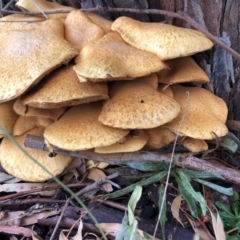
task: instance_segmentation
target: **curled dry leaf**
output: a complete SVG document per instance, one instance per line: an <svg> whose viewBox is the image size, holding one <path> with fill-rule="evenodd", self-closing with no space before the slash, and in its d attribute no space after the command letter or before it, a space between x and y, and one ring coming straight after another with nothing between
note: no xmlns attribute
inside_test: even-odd
<svg viewBox="0 0 240 240"><path fill-rule="evenodd" d="M173 201L171 207L171 211L173 215L180 224L184 227L184 225L181 220L179 214L180 207L181 205L182 195L178 195Z"/></svg>
<svg viewBox="0 0 240 240"><path fill-rule="evenodd" d="M105 178L106 176L104 172L99 169L95 168L91 168L89 171L87 178L94 180L96 182L100 180ZM108 192L112 192L113 190L112 186L110 186L112 185L108 183L104 183L103 185L102 183L102 187Z"/></svg>
<svg viewBox="0 0 240 240"><path fill-rule="evenodd" d="M209 210L211 215L213 228L214 229L214 233L216 238L216 240L226 240L226 236L224 231L224 227L222 221L218 212L217 213L216 217L209 208Z"/></svg>
<svg viewBox="0 0 240 240"><path fill-rule="evenodd" d="M106 168L109 164L105 162L95 162L92 160L88 160L87 159L86 164L87 169L90 169L96 167L94 168L102 169Z"/></svg>
<svg viewBox="0 0 240 240"><path fill-rule="evenodd" d="M75 240L82 240L82 233L83 225L82 221L80 221L77 233L74 237L70 238L69 238L65 236L65 232L66 232L68 236L68 232L70 231L66 230L62 230L59 237L59 240L70 240L68 239Z"/></svg>

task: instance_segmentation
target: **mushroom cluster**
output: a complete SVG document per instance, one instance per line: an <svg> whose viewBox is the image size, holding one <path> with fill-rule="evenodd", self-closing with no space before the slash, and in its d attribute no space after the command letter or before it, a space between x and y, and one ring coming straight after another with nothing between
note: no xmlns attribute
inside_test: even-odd
<svg viewBox="0 0 240 240"><path fill-rule="evenodd" d="M223 100L203 88L183 86L179 83L189 82L206 83L210 79L190 56L198 52L208 50L214 45L206 36L197 31L160 23L145 23L126 17L120 17L113 22L105 19L100 16L42 0L29 1L19 0L16 6L25 11L52 10L70 10L70 14L50 14L47 19L43 16L27 16L15 14L1 18L0 33L1 50L0 55L2 61L0 67L0 110L1 114L0 125L13 135L18 143L54 175L60 174L72 159L68 156L57 155L53 158L49 157L47 152L23 147L26 134L43 136L48 145L71 151L78 151L92 149L99 153L130 152L137 151L143 148L160 148L174 140L178 131L182 139L181 143L191 151L197 152L206 150L208 146L205 141L226 135L228 131L226 126L227 108ZM4 169L11 174L25 181L44 181L50 178L48 174L17 148L1 131L0 133L3 138L0 148L0 160ZM179 130L180 123L185 114L184 120Z"/></svg>

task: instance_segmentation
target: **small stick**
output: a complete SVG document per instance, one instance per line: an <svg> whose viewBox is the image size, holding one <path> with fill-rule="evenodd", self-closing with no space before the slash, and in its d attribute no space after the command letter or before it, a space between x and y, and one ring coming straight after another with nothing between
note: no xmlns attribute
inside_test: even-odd
<svg viewBox="0 0 240 240"><path fill-rule="evenodd" d="M54 228L54 230L51 236L50 240L53 240L57 230L60 224L65 212L68 205L70 201L70 198L68 198L65 205L64 204L64 208L62 210L61 215L60 215L56 224Z"/></svg>
<svg viewBox="0 0 240 240"><path fill-rule="evenodd" d="M80 196L90 191L97 189L103 184L107 182L109 180L115 178L119 176L119 173L115 173L113 174L112 174L108 176L103 179L101 179L98 181L94 182L94 183L87 186L76 193L74 193L78 196ZM116 184L115 183L115 187L121 188L120 187L120 186ZM71 201L73 198L74 197L71 197Z"/></svg>
<svg viewBox="0 0 240 240"><path fill-rule="evenodd" d="M90 150L84 151L68 151L53 147L55 153L60 154L67 155L99 161L107 162L114 165L118 164L122 165L126 162L132 161L137 162L153 162L157 163L162 162L170 163L170 154L163 154L156 152L151 152L141 151L133 153L127 153L105 154L99 154L94 152ZM194 157L192 153L190 154L175 154L175 157L180 157L176 162L176 166L177 166L194 170L216 173L220 175L225 178L225 180L233 183L240 184L240 171L228 167L215 165L205 160ZM43 138L38 136L27 135L25 141L25 146L28 147L48 151L47 147L45 146Z"/></svg>

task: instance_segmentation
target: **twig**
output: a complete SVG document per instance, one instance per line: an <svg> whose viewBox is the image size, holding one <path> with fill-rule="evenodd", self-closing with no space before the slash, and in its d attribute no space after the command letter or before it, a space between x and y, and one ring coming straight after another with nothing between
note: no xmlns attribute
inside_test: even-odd
<svg viewBox="0 0 240 240"><path fill-rule="evenodd" d="M34 198L30 199L26 199L22 200L18 199L11 199L6 201L0 202L0 206L15 206L29 204L43 203L47 204L47 203L51 204L56 203L61 204L65 204L66 200L61 200L45 198Z"/></svg>
<svg viewBox="0 0 240 240"><path fill-rule="evenodd" d="M103 184L107 182L109 180L115 178L119 176L119 173L115 173L113 174L112 174L89 185L82 189L75 194L78 196L80 196L90 191L97 189ZM115 187L121 188L120 187L120 186L116 184L115 183ZM71 200L73 199L71 196Z"/></svg>
<svg viewBox="0 0 240 240"><path fill-rule="evenodd" d="M186 13L184 12L175 12L162 10L152 9L142 9L120 8L116 8L104 7L98 6L98 7L86 9L79 9L86 12L96 12L100 11L115 12L124 12L140 14L149 14L164 15L168 17L180 18L180 19L184 20L189 23L192 27L202 32L203 33L210 39L215 43L222 47L224 49L237 59L239 59L240 61L240 54L228 46L219 39L206 30L198 23ZM41 12L20 12L16 11L0 10L0 12L5 13L15 13L27 15L38 15L43 13ZM58 10L56 11L49 11L43 12L46 14L69 13L71 11L69 10Z"/></svg>
<svg viewBox="0 0 240 240"><path fill-rule="evenodd" d="M47 187L38 188L29 190L16 193L7 195L5 196L0 197L0 201L2 201L15 198L18 197L20 197L24 195L27 195L43 191L49 191L56 190L62 187L58 185L55 186ZM75 183L71 184L66 185L71 188L72 187L84 187L88 185L88 183Z"/></svg>
<svg viewBox="0 0 240 240"><path fill-rule="evenodd" d="M55 226L52 234L50 240L53 240L59 226L66 210L66 208L67 208L70 201L70 198L68 198L65 205L64 204L64 208L63 208L60 216L59 217L57 222Z"/></svg>
<svg viewBox="0 0 240 240"><path fill-rule="evenodd" d="M15 1L16 0L12 0L6 4L4 8L1 9L3 10L7 10Z"/></svg>
<svg viewBox="0 0 240 240"><path fill-rule="evenodd" d="M158 163L161 162L165 162L170 163L170 154L163 154L156 152L146 152L141 151L134 153L128 153L106 154L98 154L90 150L86 151L68 151L53 147L54 151L58 154L68 155L82 158L91 159L97 161L102 161L107 162L114 165L118 164L122 165L126 162L132 161L137 162L154 162ZM187 168L194 170L209 172L213 173L217 173L223 177L224 177L226 181L232 182L240 185L240 171L223 166L218 166L211 163L202 159L200 159L189 154L176 154L175 157L179 157L178 161L176 161L176 166ZM47 147L45 146L43 138L38 136L27 135L25 142L25 146L28 147L48 151Z"/></svg>

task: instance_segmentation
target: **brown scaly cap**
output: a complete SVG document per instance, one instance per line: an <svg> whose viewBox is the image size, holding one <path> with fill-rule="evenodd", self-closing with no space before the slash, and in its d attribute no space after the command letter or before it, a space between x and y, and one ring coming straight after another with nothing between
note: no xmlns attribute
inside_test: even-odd
<svg viewBox="0 0 240 240"><path fill-rule="evenodd" d="M125 43L117 32L109 32L102 37L98 40L90 43L82 49L79 55L75 59L76 64L73 68L82 82L88 80L96 82L97 81L107 81L131 79L151 74L151 73L159 71L162 69L166 68L166 66L156 55L143 51L137 49Z"/></svg>
<svg viewBox="0 0 240 240"><path fill-rule="evenodd" d="M1 164L4 169L10 174L22 180L32 182L40 182L45 181L52 178L44 170L35 163L12 142L9 138L5 137L2 142L0 146L0 154ZM45 127L40 127L32 130L20 136L14 138L19 143L21 147L46 168L55 176L61 173L69 163L71 160L70 156L63 155L59 155L59 154L52 158L48 157L48 152L40 150L27 148L23 145L27 134L30 134L38 136L42 136Z"/></svg>
<svg viewBox="0 0 240 240"><path fill-rule="evenodd" d="M54 69L63 64L69 62L72 58L78 54L78 51L67 42L63 37L63 23L56 19L50 19L42 22L35 22L30 24L25 22L21 23L27 27L25 31L23 26L20 30L14 29L0 31L0 44L2 48L0 52L0 57L2 60L0 67L0 102L8 101L8 100L16 98L25 92L31 87L35 85L46 75Z"/></svg>
<svg viewBox="0 0 240 240"><path fill-rule="evenodd" d="M159 72L158 74L159 82L167 84L171 84L178 83L187 82L208 83L209 79L205 72L203 71L191 57L181 57L183 58L178 58L166 61L165 62L169 67L169 69L165 69Z"/></svg>
<svg viewBox="0 0 240 240"><path fill-rule="evenodd" d="M187 102L187 95L186 91L188 91L190 95L190 99L187 111L187 113L180 130L180 136L188 136L193 138L206 140L210 140L215 138L213 132L219 137L223 136L227 134L228 130L225 124L228 112L226 104L223 100L205 89L201 88L193 87L184 87L177 84L171 86L174 93L174 99L179 103L181 107L181 111L179 115L172 121L163 126L170 129L175 132L177 132L185 110Z"/></svg>
<svg viewBox="0 0 240 240"><path fill-rule="evenodd" d="M13 108L15 112L21 116L37 116L47 118L49 118L53 120L57 120L67 109L66 107L57 108L53 109L49 109L37 108L24 105L22 103L20 98L18 98L14 103Z"/></svg>
<svg viewBox="0 0 240 240"><path fill-rule="evenodd" d="M96 148L95 149L94 151L98 153L113 153L130 152L134 152L139 150L143 148L147 142L148 141L148 137L146 133L142 130L133 130L122 140L121 140L118 142L109 146L104 147L100 147Z"/></svg>
<svg viewBox="0 0 240 240"><path fill-rule="evenodd" d="M65 66L56 70L51 73L36 86L24 95L21 96L21 101L23 105L39 108L57 108L76 105L100 100L104 100L108 99L108 88L106 83L95 83L89 82L79 83L79 80L76 74L73 70L72 65L68 65L70 66Z"/></svg>
<svg viewBox="0 0 240 240"><path fill-rule="evenodd" d="M151 86L142 80L143 81L138 81L137 79L133 81L128 81L122 82L122 86L115 88L120 85L120 82L116 82L116 87L115 82L110 85L109 92L110 98L104 105L101 113L99 116L99 121L105 125L118 128L129 129L142 129L153 128L164 124L170 121L176 117L180 111L179 104L173 99L164 94L160 93Z"/></svg>
<svg viewBox="0 0 240 240"><path fill-rule="evenodd" d="M14 100L6 102L3 103L0 103L0 126L1 126L11 134L13 130L13 126L17 119L19 115L16 113L15 112L13 109ZM0 138L4 137L5 135L0 129Z"/></svg>
<svg viewBox="0 0 240 240"><path fill-rule="evenodd" d="M74 46L80 50L89 43L102 37L105 33L103 29L99 26L94 23L88 16L87 14L79 10L75 10L68 14L68 15L64 23L65 29L65 39L67 40Z"/></svg>
<svg viewBox="0 0 240 240"><path fill-rule="evenodd" d="M95 102L93 103L83 104L75 106L70 109L57 121L47 127L44 133L44 137L50 145L56 146L62 149L73 151L84 150L99 147L107 146L117 142L128 134L129 130L116 129L106 126L102 125L98 120L98 116L101 111L102 107L102 102Z"/></svg>
<svg viewBox="0 0 240 240"><path fill-rule="evenodd" d="M116 19L113 23L111 27L113 31L117 31L127 43L139 49L150 52L155 54L162 60L166 60L185 56L189 56L202 51L209 49L213 46L213 42L200 32L192 29L183 28L161 23L150 23L142 22L135 20L131 18L122 16Z"/></svg>

